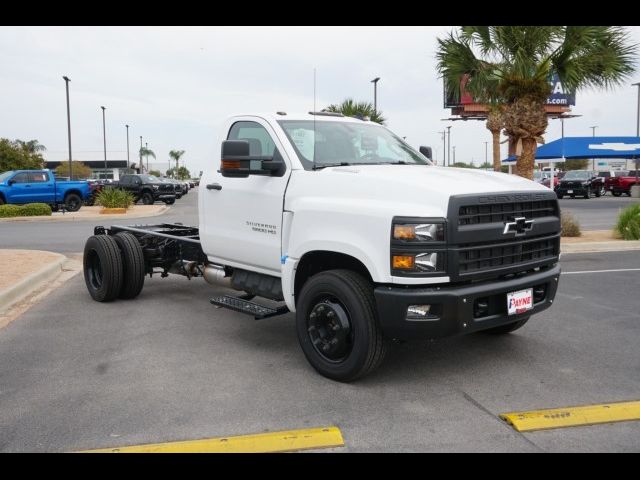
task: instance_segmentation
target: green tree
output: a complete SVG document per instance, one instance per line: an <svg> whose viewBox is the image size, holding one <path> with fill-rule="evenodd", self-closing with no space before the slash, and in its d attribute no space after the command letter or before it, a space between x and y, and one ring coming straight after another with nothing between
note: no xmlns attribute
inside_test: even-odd
<svg viewBox="0 0 640 480"><path fill-rule="evenodd" d="M90 167L81 162L77 161L73 161L72 167L73 179L86 179L91 175L92 171ZM61 177L69 177L69 163L66 161L60 164L55 170L56 176Z"/></svg>
<svg viewBox="0 0 640 480"><path fill-rule="evenodd" d="M141 147L139 151L140 157L145 157L146 159L146 170L148 170L148 157L151 156L155 159L156 157L155 153L150 149L146 147Z"/></svg>
<svg viewBox="0 0 640 480"><path fill-rule="evenodd" d="M494 164L493 164L489 162L483 162L478 168L486 170L489 169L494 169L494 171L500 171L501 171L501 167L500 167L496 170Z"/></svg>
<svg viewBox="0 0 640 480"><path fill-rule="evenodd" d="M453 165L454 167L459 168L472 168L470 169L476 168L472 163L466 164L468 163L462 162L455 162Z"/></svg>
<svg viewBox="0 0 640 480"><path fill-rule="evenodd" d="M35 149L18 140L14 141L4 138L0 138L0 172L11 170L24 169L39 169L44 167L44 160L41 154L42 149ZM34 139L32 142L38 143ZM43 149L45 147L39 146Z"/></svg>
<svg viewBox="0 0 640 480"><path fill-rule="evenodd" d="M17 139L16 142L18 144L25 150L31 154L35 154L46 151L46 147L44 145L40 144L38 140L32 139L34 140L24 141Z"/></svg>
<svg viewBox="0 0 640 480"><path fill-rule="evenodd" d="M505 133L516 140L516 171L518 175L532 179L536 147L548 125L544 105L552 89L548 78L555 72L566 91L577 91L587 88L607 89L620 84L634 72L637 55L637 46L630 43L626 28L611 26L465 26L438 40L437 69L444 79L446 92L460 99L462 84L478 101L502 105Z"/></svg>
<svg viewBox="0 0 640 480"><path fill-rule="evenodd" d="M372 103L364 102L356 102L352 99L348 98L338 105L334 104L328 106L324 111L341 113L345 116L354 117L368 117L372 121L384 125L386 121L380 110L375 111Z"/></svg>
<svg viewBox="0 0 640 480"><path fill-rule="evenodd" d="M172 150L169 152L169 156L176 162L176 169L178 168L179 164L179 159L184 155L185 151L183 150Z"/></svg>
<svg viewBox="0 0 640 480"><path fill-rule="evenodd" d="M180 166L176 171L176 178L183 180L186 179L190 178L190 173L188 169L184 166Z"/></svg>
<svg viewBox="0 0 640 480"><path fill-rule="evenodd" d="M156 176L157 177L161 177L162 175L162 173L158 170L151 170L147 173L150 175Z"/></svg>

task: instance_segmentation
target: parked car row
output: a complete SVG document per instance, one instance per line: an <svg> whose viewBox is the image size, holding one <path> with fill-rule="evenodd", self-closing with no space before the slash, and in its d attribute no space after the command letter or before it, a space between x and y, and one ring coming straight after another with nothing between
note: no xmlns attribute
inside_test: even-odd
<svg viewBox="0 0 640 480"><path fill-rule="evenodd" d="M146 205L150 205L158 201L162 201L168 205L175 203L175 200L180 198L188 193L191 187L189 182L165 177L157 177L153 175L145 174L130 174L123 175L119 181L110 183L110 187L119 188L130 192L134 195L136 202L141 201Z"/></svg>
<svg viewBox="0 0 640 480"><path fill-rule="evenodd" d="M573 198L580 197L587 199L593 196L598 197L604 196L607 192L611 192L612 196L630 195L631 186L636 183L636 171L602 171L572 170L567 172L554 172L554 190L560 200L566 196ZM535 171L533 180L551 189L551 171Z"/></svg>

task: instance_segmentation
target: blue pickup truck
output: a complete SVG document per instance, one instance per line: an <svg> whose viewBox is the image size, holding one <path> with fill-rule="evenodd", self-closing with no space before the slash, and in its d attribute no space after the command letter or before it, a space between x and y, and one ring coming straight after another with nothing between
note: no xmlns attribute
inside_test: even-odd
<svg viewBox="0 0 640 480"><path fill-rule="evenodd" d="M87 181L57 181L52 171L46 170L17 170L0 173L0 205L7 203L12 204L43 203L50 204L55 211L62 203L68 211L76 211L80 209L84 202L90 198L91 189Z"/></svg>

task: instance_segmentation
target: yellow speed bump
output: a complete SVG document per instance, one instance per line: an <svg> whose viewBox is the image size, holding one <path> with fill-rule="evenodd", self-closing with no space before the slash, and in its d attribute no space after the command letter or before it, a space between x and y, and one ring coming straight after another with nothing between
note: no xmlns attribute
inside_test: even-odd
<svg viewBox="0 0 640 480"><path fill-rule="evenodd" d="M339 427L322 427L318 428L284 431L257 434L165 443L149 444L91 450L80 453L257 453L280 452L337 447L345 446Z"/></svg>
<svg viewBox="0 0 640 480"><path fill-rule="evenodd" d="M622 402L541 410L520 412L515 412L500 414L500 418L508 422L519 432L567 427L636 420L640 420L640 401L628 401Z"/></svg>

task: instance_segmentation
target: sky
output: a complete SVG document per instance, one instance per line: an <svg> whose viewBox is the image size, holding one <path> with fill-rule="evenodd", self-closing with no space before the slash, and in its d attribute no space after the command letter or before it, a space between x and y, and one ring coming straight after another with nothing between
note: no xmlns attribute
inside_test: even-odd
<svg viewBox="0 0 640 480"><path fill-rule="evenodd" d="M1 27L0 39L0 137L27 140L36 139L47 148L46 160L68 160L66 93L63 76L69 76L73 159L78 160L99 160L103 158L103 131L101 106L105 106L107 159L127 159L126 123L129 127L131 161L136 161L141 135L160 162L168 162L169 150L186 150L181 160L195 174L212 167L221 125L230 115L263 112L306 112L314 109L313 78L316 69L316 105L318 110L348 98L373 102L373 78L380 77L377 88L378 108L388 120L387 126L414 146L431 145L438 163L442 163L443 147L440 131L451 124L451 145L456 147L456 160L479 164L485 161L485 143L492 140L482 121L445 122L451 111L443 108L442 85L436 70L436 38L450 32L454 27ZM597 135L635 135L638 90L629 84L640 81L640 71L629 82L613 91L579 91L572 113L583 116L565 121L565 136L590 136L595 125ZM560 121L551 119L545 139L551 141L560 137ZM640 43L640 27L628 27L633 43Z"/></svg>

